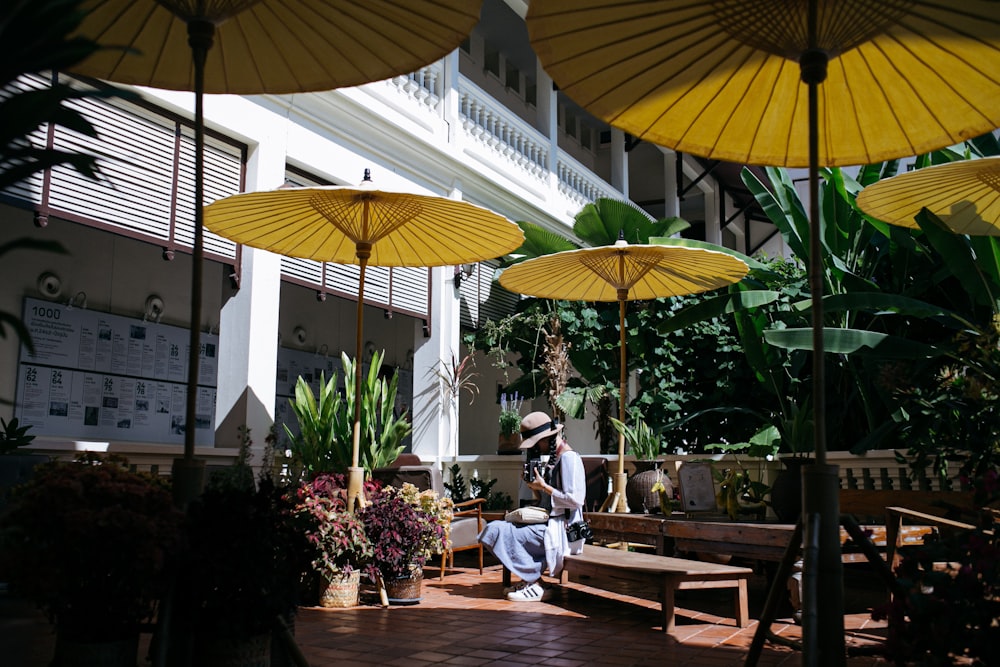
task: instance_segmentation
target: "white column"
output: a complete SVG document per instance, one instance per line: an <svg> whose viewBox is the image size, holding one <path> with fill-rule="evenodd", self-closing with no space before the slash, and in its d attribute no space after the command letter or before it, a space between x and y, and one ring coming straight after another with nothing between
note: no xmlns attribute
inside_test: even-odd
<svg viewBox="0 0 1000 667"><path fill-rule="evenodd" d="M543 69L540 62L536 61L536 88L537 116L539 124L539 130L548 137L548 157L549 185L554 191L558 187L558 97L551 78Z"/></svg>
<svg viewBox="0 0 1000 667"><path fill-rule="evenodd" d="M257 448L261 447L274 421L280 286L280 255L244 246L242 253L240 287L224 304L221 311L216 418L216 446L238 446L239 427L246 425ZM286 146L284 130L282 126L263 138L250 154L247 170L247 191L275 189L284 182Z"/></svg>
<svg viewBox="0 0 1000 667"><path fill-rule="evenodd" d="M627 200L629 196L629 184L628 155L625 149L625 132L617 128L611 128L611 185L622 192Z"/></svg>
<svg viewBox="0 0 1000 667"><path fill-rule="evenodd" d="M664 196L665 210L664 217L674 217L679 216L680 209L679 204L677 182L677 161L676 152L661 147L663 153L664 165Z"/></svg>
<svg viewBox="0 0 1000 667"><path fill-rule="evenodd" d="M459 67L459 50L455 49L443 59L442 95L443 99L441 107L443 117L448 127L448 139L449 143L454 141L460 126L460 114L459 110L460 96L458 91Z"/></svg>
<svg viewBox="0 0 1000 667"><path fill-rule="evenodd" d="M431 271L431 336L425 338L420 323L415 327L414 336L417 341L414 352L413 373L413 418L412 451L424 459L433 459L439 462L458 454L458 424L457 405L453 413L438 373L450 371L453 355L459 355L459 300L454 285L454 267L435 267Z"/></svg>
<svg viewBox="0 0 1000 667"><path fill-rule="evenodd" d="M711 193L706 193L705 198L705 231L706 241L718 245L722 245L721 222L721 215L720 196L726 196L717 188L713 188ZM726 202L728 206L732 202Z"/></svg>

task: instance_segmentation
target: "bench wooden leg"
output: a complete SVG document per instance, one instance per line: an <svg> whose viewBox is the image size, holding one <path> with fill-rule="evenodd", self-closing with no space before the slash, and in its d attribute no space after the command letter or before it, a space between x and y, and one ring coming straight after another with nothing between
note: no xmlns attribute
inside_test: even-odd
<svg viewBox="0 0 1000 667"><path fill-rule="evenodd" d="M672 633L675 626L675 595L676 583L670 577L665 577L663 581L661 610L663 633Z"/></svg>
<svg viewBox="0 0 1000 667"><path fill-rule="evenodd" d="M738 580L738 586L735 590L735 619L738 627L744 628L749 625L748 596L748 586L747 579L743 578Z"/></svg>

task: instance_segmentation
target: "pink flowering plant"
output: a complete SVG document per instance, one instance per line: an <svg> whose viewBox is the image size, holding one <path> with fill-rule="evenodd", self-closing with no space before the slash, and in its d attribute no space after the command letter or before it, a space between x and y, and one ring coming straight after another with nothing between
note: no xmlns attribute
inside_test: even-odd
<svg viewBox="0 0 1000 667"><path fill-rule="evenodd" d="M368 574L374 578L380 575L385 579L408 577L413 567L422 567L431 556L442 551L448 543L448 529L453 513L453 504L449 498L441 498L433 491L420 491L412 484L404 483L401 488L387 486L370 497L370 502L358 512L373 545L373 558L367 569Z"/></svg>
<svg viewBox="0 0 1000 667"><path fill-rule="evenodd" d="M300 485L296 492L296 503L293 514L313 554L311 567L329 581L345 576L367 564L373 556L372 545L366 534L363 522L346 508L346 495L340 475L321 474L311 481Z"/></svg>

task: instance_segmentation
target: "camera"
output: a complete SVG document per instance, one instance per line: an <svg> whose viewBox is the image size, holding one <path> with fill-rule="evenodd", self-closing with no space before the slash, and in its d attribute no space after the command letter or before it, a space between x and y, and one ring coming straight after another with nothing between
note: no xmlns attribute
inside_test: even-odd
<svg viewBox="0 0 1000 667"><path fill-rule="evenodd" d="M589 541L593 539L593 533L589 524L583 521L582 521L566 525L567 539L570 542L581 540L585 540Z"/></svg>
<svg viewBox="0 0 1000 667"><path fill-rule="evenodd" d="M532 482L539 478L545 479L545 464L539 459L530 459L523 464L522 478L528 482Z"/></svg>

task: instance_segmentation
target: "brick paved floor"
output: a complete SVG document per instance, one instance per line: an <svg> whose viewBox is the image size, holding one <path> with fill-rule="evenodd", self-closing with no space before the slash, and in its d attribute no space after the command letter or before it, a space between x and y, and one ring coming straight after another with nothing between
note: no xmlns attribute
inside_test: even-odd
<svg viewBox="0 0 1000 667"><path fill-rule="evenodd" d="M554 667L593 665L742 665L758 624L754 619L749 628L736 628L733 620L725 617L732 602L727 591L678 591L676 631L671 635L661 633L656 599L644 599L642 591L624 589L619 594L575 582L559 588L553 598L543 603L512 603L501 598L501 569L494 563L481 577L474 568L460 567L440 581L435 577L424 581L422 599L417 605L380 608L375 595L367 589L358 608L333 610L302 607L295 621L295 639L310 665L546 665ZM51 657L53 635L44 617L23 601L0 593L0 662L11 667L46 667ZM885 636L884 624L871 621L869 608L882 596L877 585L863 575L847 573L845 627L848 647L879 648ZM758 664L764 667L802 665L802 653L788 647L768 642ZM764 576L755 576L750 583L750 616L757 620L767 592ZM779 636L800 639L802 629L785 616L771 627ZM886 661L870 655L848 657L849 667L886 665Z"/></svg>

